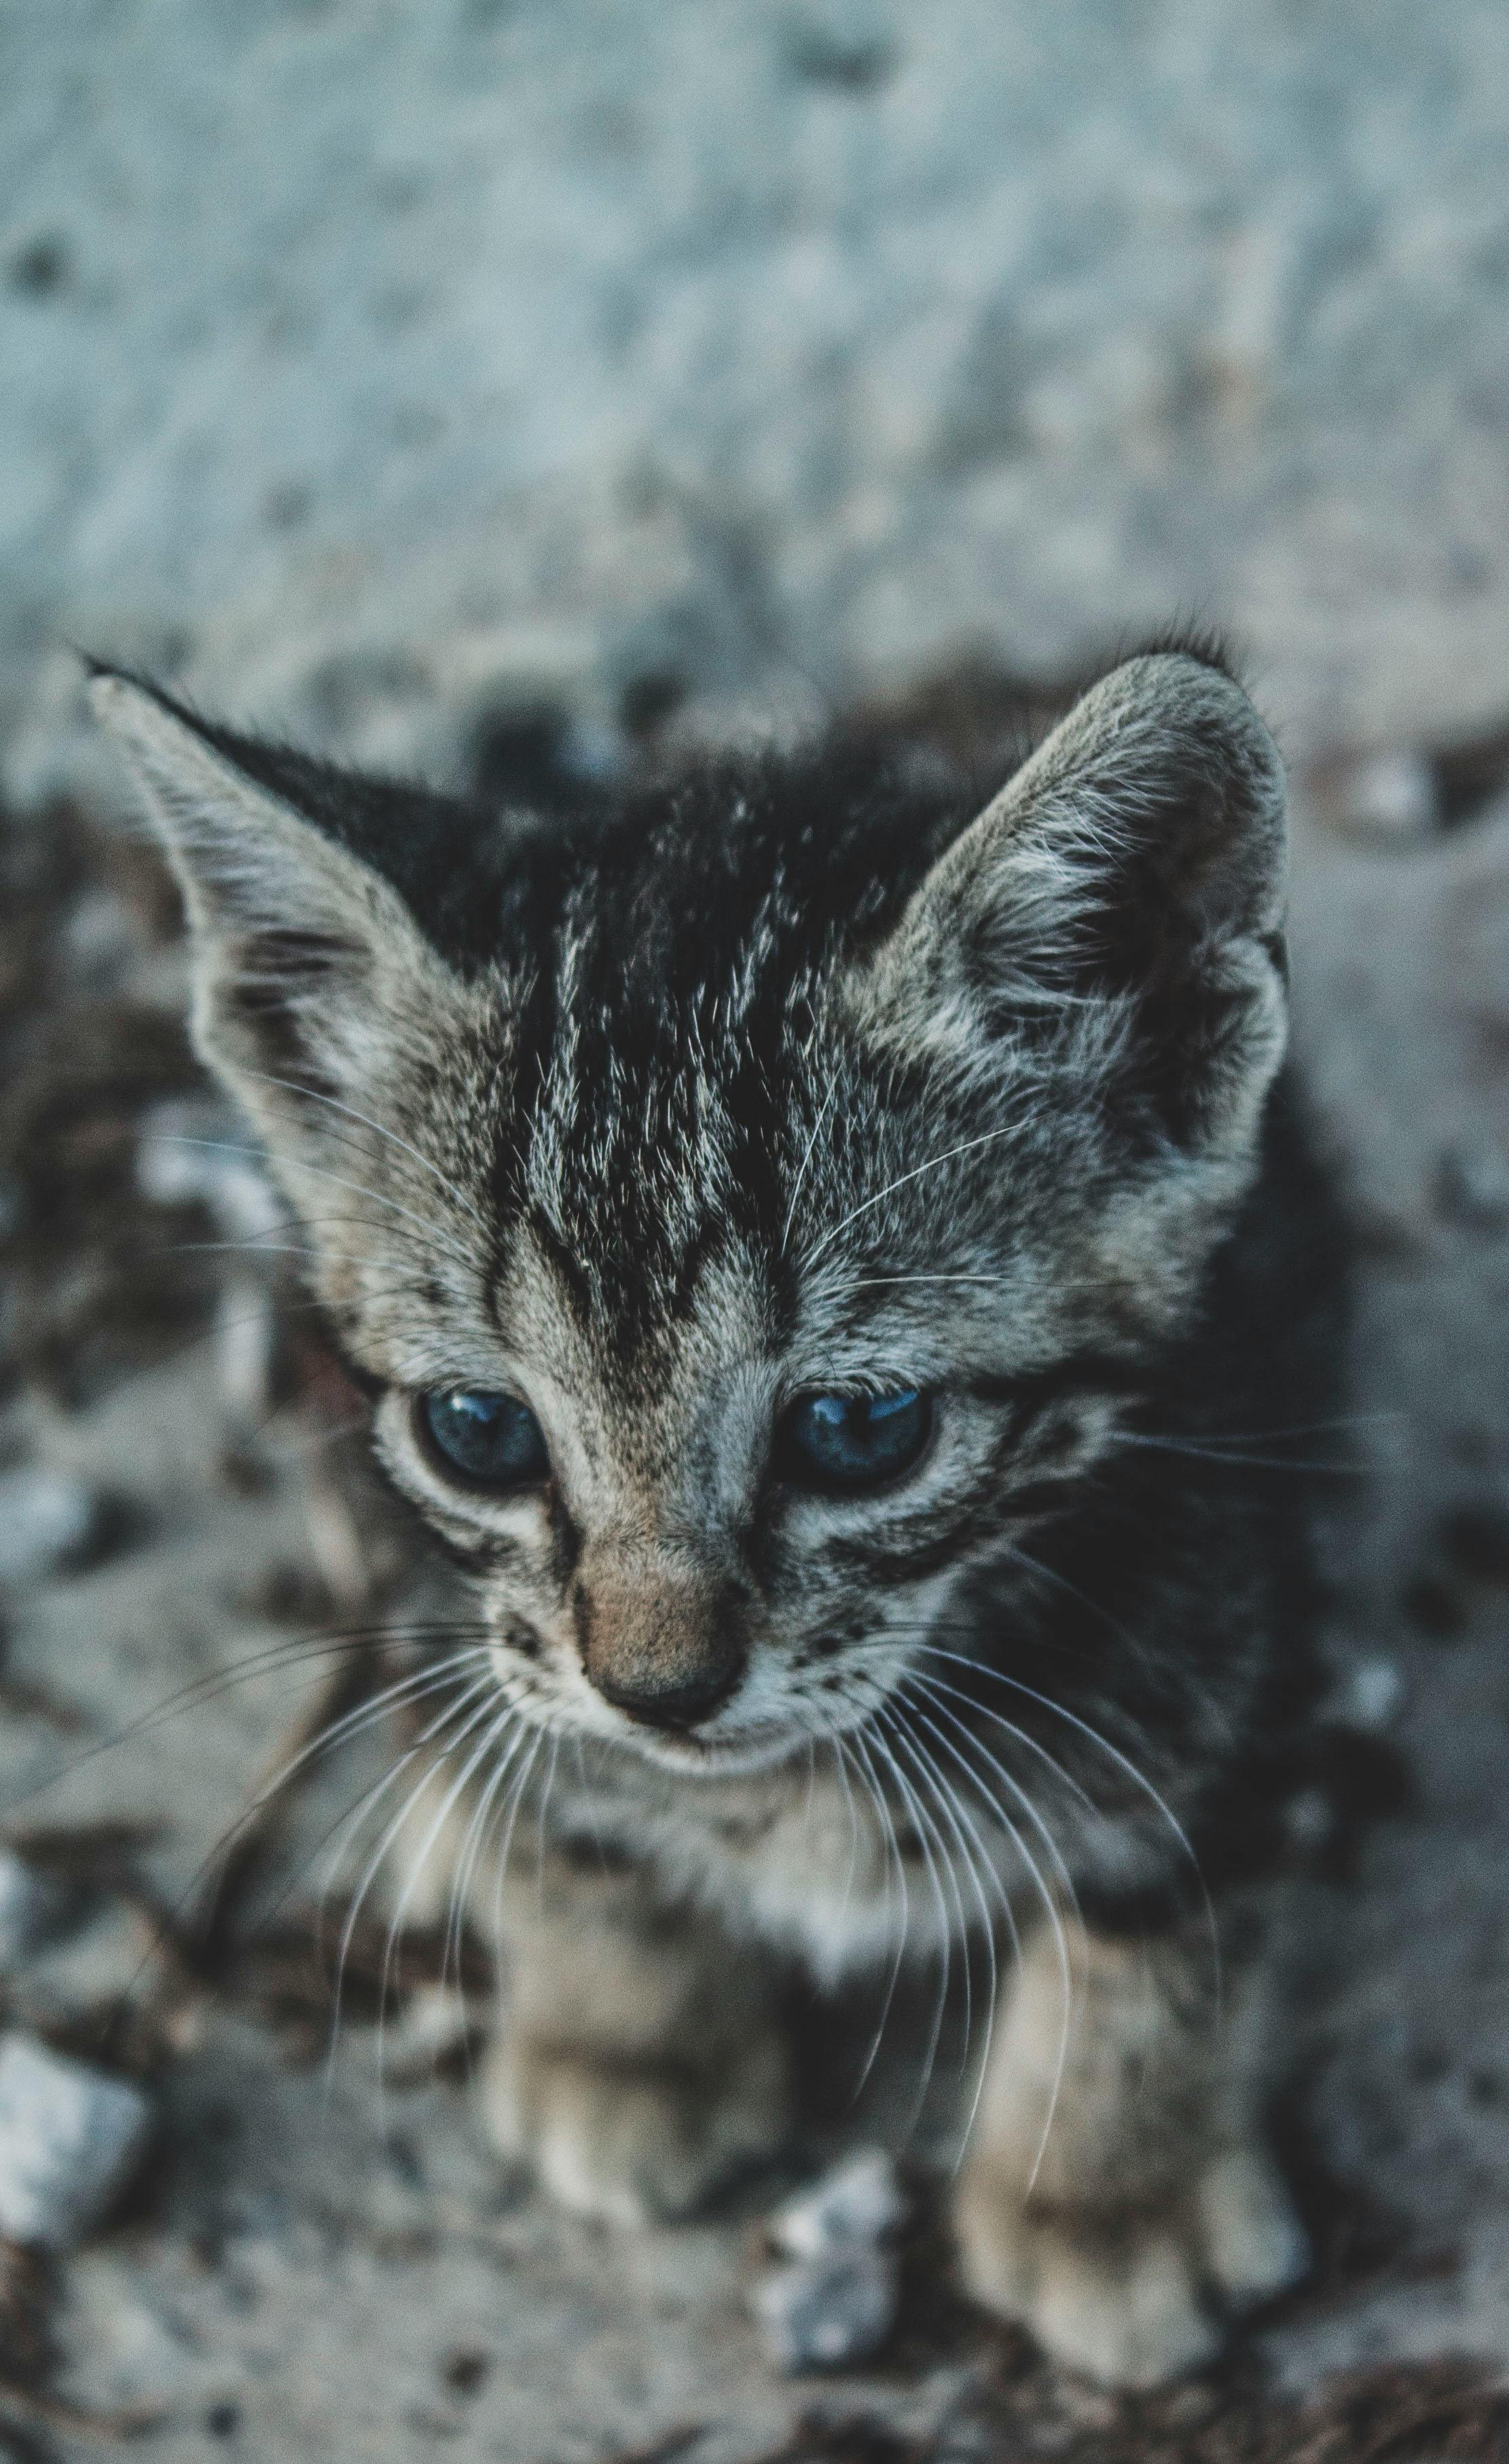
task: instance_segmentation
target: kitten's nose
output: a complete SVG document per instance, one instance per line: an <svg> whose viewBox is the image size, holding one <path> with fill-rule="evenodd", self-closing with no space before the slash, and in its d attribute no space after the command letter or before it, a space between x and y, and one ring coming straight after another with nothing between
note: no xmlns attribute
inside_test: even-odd
<svg viewBox="0 0 1509 2464"><path fill-rule="evenodd" d="M584 1553L577 1597L577 1631L585 1673L603 1698L638 1724L688 1730L706 1721L731 1697L742 1676L745 1657L734 1602L725 1587L674 1562L605 1552L595 1563Z"/></svg>
<svg viewBox="0 0 1509 2464"><path fill-rule="evenodd" d="M603 1698L636 1723L674 1729L689 1729L708 1718L731 1696L739 1674L738 1660L733 1656L726 1668L710 1666L680 1682L626 1685L602 1672L594 1680Z"/></svg>

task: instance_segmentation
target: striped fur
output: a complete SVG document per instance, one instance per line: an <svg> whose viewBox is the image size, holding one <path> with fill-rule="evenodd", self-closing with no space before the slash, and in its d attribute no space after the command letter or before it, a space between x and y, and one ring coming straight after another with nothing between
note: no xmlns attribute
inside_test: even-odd
<svg viewBox="0 0 1509 2464"><path fill-rule="evenodd" d="M1324 1208L1282 1072L1284 794L1272 740L1217 658L1188 649L1118 667L995 794L841 737L798 758L702 763L575 815L483 812L343 774L199 719L151 686L102 673L96 697L131 754L189 902L201 1050L248 1112L311 1244L313 1284L375 1404L378 1459L441 1544L462 1617L486 1634L484 1709L433 1792L470 1887L521 1809L550 1847L549 1886L509 1919L515 1981L492 2099L500 2136L533 2149L561 2193L612 2214L685 2205L783 2127L786 2090L765 1967L793 1952L827 1977L951 1942L1030 1947L1004 2013L960 2210L973 2281L1077 2365L1142 2383L1204 2353L1212 2288L1238 2301L1293 2268L1283 2200L1253 2139L1259 2070L1201 1999L1192 1908L1208 1889L1243 1941L1308 1701L1310 1599L1301 1497L1281 1435L1326 1413L1337 1274ZM775 1468L772 1438L795 1394L905 1386L935 1397L934 1436L912 1474L873 1496L806 1494ZM504 1389L528 1401L549 1441L549 1481L496 1498L459 1486L422 1438L416 1399L451 1387ZM731 1676L716 1710L682 1729L627 1718L603 1675L713 1656ZM1136 2117L1137 2166L1117 2141L1118 2033L1158 2047L1164 2085ZM1059 1980L1058 2095L1035 2123L1034 2011ZM1099 2035L1070 2053L1077 1962ZM1160 1946L1135 1975L1117 1947L1137 1932ZM595 1947L561 1982L561 1939Z"/></svg>

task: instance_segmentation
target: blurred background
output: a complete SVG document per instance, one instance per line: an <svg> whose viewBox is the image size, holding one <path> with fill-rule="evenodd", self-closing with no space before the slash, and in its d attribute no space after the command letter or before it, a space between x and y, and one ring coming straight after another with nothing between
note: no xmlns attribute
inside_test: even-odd
<svg viewBox="0 0 1509 2464"><path fill-rule="evenodd" d="M1050 676L1181 610L1238 626L1268 706L1297 751L1471 728L1500 714L1509 624L1508 19L1492 1L1328 0L1227 8L1212 0L14 0L4 11L0 347L5 387L0 690L11 795L25 803L57 781L75 681L60 638L128 650L217 701L359 754L448 765L498 703L562 690L602 722L689 691L798 711L967 652Z"/></svg>
<svg viewBox="0 0 1509 2464"><path fill-rule="evenodd" d="M8 2077L0 2042L0 2455L64 2454L100 2427L139 2427L149 2456L410 2457L426 2440L521 2464L858 2464L1014 2453L1351 2464L1401 2423L1421 2454L1509 2453L1495 2380L1509 2363L1509 12L1495 0L0 0L0 2009L16 2039L131 2089L118 2178L44 2246L7 2211ZM926 2253L889 2355L818 2390L781 2381L748 2320L748 2226L606 2248L497 2176L470 2134L463 2060L484 1986L416 1965L397 2001L378 2079L376 1951L357 1973L333 2085L305 1855L387 1749L378 1736L217 1881L203 1859L307 1731L308 1700L269 1659L324 1621L377 1614L386 1571L338 1463L350 1403L272 1260L204 1250L267 1229L255 1168L178 1142L235 1138L186 1054L176 908L80 706L78 648L137 663L220 714L333 753L474 788L623 776L647 748L810 728L854 705L953 742L1043 716L1118 647L1189 621L1229 627L1292 765L1299 1045L1358 1252L1357 1451L1328 1538L1336 1689L1287 2136L1318 2247L1318 2275L1221 2385L1131 2414L1050 2386L1023 2349L950 2308ZM109 1742L186 1683L192 1710Z"/></svg>

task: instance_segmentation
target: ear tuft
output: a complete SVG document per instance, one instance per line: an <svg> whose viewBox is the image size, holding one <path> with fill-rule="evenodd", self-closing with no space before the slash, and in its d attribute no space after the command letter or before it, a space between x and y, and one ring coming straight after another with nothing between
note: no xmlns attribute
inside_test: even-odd
<svg viewBox="0 0 1509 2464"><path fill-rule="evenodd" d="M435 1031L457 984L389 882L235 761L221 732L206 733L188 711L160 690L120 671L96 666L89 688L95 713L121 746L184 891L192 942L195 1036L201 1052L276 1148L298 1122L298 1089L315 1102L377 1082L400 1037Z"/></svg>
<svg viewBox="0 0 1509 2464"><path fill-rule="evenodd" d="M1211 659L1180 649L1129 659L1092 688L929 872L896 931L864 971L860 1001L876 1029L928 1062L1035 1083L1070 1100L1104 1102L1188 1152L1249 1142L1284 1043L1282 929L1287 821L1281 767L1272 739L1241 688Z"/></svg>

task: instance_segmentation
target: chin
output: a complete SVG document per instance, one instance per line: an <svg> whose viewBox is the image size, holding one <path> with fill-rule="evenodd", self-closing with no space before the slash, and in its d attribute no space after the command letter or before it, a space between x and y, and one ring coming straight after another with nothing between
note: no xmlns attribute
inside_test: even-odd
<svg viewBox="0 0 1509 2464"><path fill-rule="evenodd" d="M794 1763L820 1740L807 1731L771 1725L726 1736L657 1731L630 1727L618 1740L658 1770L704 1779L733 1778L774 1770L785 1763Z"/></svg>

